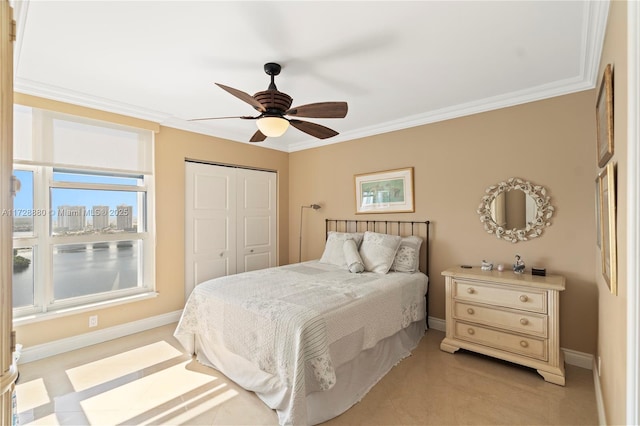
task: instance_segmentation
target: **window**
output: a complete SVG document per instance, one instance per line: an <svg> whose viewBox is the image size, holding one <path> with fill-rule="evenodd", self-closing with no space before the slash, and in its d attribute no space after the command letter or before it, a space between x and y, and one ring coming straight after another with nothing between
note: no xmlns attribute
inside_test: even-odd
<svg viewBox="0 0 640 426"><path fill-rule="evenodd" d="M37 242L34 231L34 170L22 169L13 171L20 184L20 188L14 199L13 224L14 243L13 248L13 308L26 308L35 305L35 269L33 265Z"/></svg>
<svg viewBox="0 0 640 426"><path fill-rule="evenodd" d="M14 251L13 294L14 318L41 313L85 306L100 302L118 301L154 291L153 179L152 168L152 133L135 129L34 109L17 106L14 129L14 175L21 185L14 199L13 221Z"/></svg>

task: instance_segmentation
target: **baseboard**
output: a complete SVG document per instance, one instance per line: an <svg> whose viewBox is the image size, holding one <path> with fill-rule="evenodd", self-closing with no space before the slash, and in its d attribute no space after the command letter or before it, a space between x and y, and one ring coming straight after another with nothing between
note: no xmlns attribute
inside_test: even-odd
<svg viewBox="0 0 640 426"><path fill-rule="evenodd" d="M587 369L592 370L594 363L594 357L592 354L580 352L564 348L561 348L564 354L565 363Z"/></svg>
<svg viewBox="0 0 640 426"><path fill-rule="evenodd" d="M440 331L445 332L446 332L446 321L442 319L433 317L428 317L428 322L429 328Z"/></svg>
<svg viewBox="0 0 640 426"><path fill-rule="evenodd" d="M89 346L133 334L175 322L179 321L182 311L180 310L136 321L91 332L38 345L22 348L19 361L20 364L26 363Z"/></svg>
<svg viewBox="0 0 640 426"><path fill-rule="evenodd" d="M565 363L587 369L593 369L594 357L593 355L564 348L561 349L564 355ZM433 317L429 317L429 328L440 331L446 332L446 321L443 319Z"/></svg>
<svg viewBox="0 0 640 426"><path fill-rule="evenodd" d="M599 425L606 426L606 416L603 398L600 380L599 379L599 375L598 368L596 364L595 357L594 359L592 369L593 370L594 384L596 400L596 404L598 416L598 421Z"/></svg>
<svg viewBox="0 0 640 426"><path fill-rule="evenodd" d="M182 310L168 313L108 328L39 345L22 348L19 363L25 363L30 362L92 345L172 323L179 320ZM562 348L566 363L572 365L588 369L593 369L594 361L593 355L568 349ZM429 316L429 328L444 332L446 331L446 320Z"/></svg>

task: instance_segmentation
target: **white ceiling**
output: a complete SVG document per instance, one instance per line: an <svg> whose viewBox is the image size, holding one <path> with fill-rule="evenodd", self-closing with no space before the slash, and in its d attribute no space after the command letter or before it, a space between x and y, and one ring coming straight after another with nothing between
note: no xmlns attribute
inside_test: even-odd
<svg viewBox="0 0 640 426"><path fill-rule="evenodd" d="M608 10L608 1L362 1L348 2L326 1L194 1L31 1L15 2L18 35L15 50L15 91L156 121L160 124L246 143L256 130L254 121L235 119L189 122L193 118L224 116L257 115L252 107L212 84L218 82L251 94L267 89L269 78L262 69L265 62L279 62L283 68L276 81L279 90L291 95L294 105L326 101L347 101L350 109L345 119L307 119L337 130L341 134L326 140L315 139L291 127L283 137L266 139L261 145L290 152L594 88Z"/></svg>

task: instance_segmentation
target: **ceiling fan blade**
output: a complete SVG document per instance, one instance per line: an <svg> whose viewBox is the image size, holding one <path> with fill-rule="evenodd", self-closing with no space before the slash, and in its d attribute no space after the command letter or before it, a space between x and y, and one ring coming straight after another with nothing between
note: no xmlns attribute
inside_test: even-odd
<svg viewBox="0 0 640 426"><path fill-rule="evenodd" d="M265 140L266 138L266 136L259 130L257 130L252 137L251 136L250 142L261 142Z"/></svg>
<svg viewBox="0 0 640 426"><path fill-rule="evenodd" d="M214 83L219 87L254 107L257 110L261 112L265 112L266 108L259 102L247 93L234 88L217 83Z"/></svg>
<svg viewBox="0 0 640 426"><path fill-rule="evenodd" d="M329 128L315 123L293 119L289 120L291 125L304 132L310 135L320 139L324 139L332 137L338 135L339 133Z"/></svg>
<svg viewBox="0 0 640 426"><path fill-rule="evenodd" d="M226 119L236 118L245 119L256 119L259 117L245 116L227 116L223 117L212 117L204 118L190 119L186 121L198 121L207 120Z"/></svg>
<svg viewBox="0 0 640 426"><path fill-rule="evenodd" d="M346 102L319 102L321 103L316 103L298 106L291 108L285 112L285 115L291 115L299 117L320 118L344 118L346 115L348 110L348 106Z"/></svg>

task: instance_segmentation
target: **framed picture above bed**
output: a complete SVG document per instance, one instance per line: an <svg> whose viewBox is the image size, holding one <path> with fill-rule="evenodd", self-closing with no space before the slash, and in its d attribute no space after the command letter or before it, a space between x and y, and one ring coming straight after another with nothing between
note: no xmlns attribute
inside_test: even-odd
<svg viewBox="0 0 640 426"><path fill-rule="evenodd" d="M614 122L613 101L613 89L612 68L610 63L605 68L599 89L596 107L597 141L597 155L599 167L604 167L613 155L614 149L613 120Z"/></svg>
<svg viewBox="0 0 640 426"><path fill-rule="evenodd" d="M414 201L413 167L355 175L355 184L356 214L373 213L392 213L415 212Z"/></svg>

